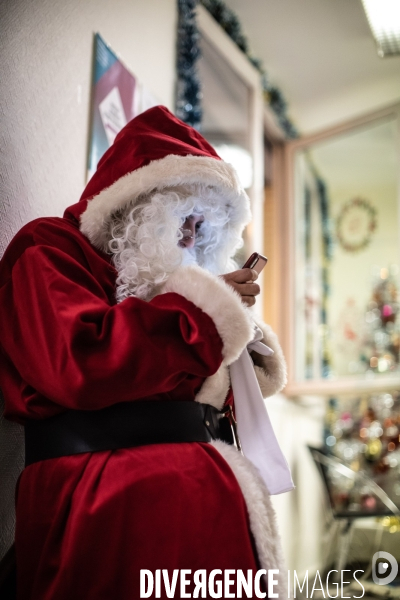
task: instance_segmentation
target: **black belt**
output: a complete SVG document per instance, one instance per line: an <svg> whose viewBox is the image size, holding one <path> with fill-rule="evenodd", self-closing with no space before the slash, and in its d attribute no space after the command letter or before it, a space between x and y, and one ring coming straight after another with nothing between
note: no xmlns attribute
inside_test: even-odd
<svg viewBox="0 0 400 600"><path fill-rule="evenodd" d="M88 452L120 449L152 444L184 442L209 442L214 439L220 439L230 444L238 443L232 410L229 406L220 411L210 405L189 401L137 401L115 404L104 409L90 411L70 410L50 418L39 420L30 420L25 425L25 466L46 459Z"/></svg>

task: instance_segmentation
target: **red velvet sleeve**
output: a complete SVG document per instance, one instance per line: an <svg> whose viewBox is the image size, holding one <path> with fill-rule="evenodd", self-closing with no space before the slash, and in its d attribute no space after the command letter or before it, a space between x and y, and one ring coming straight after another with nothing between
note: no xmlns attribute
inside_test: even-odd
<svg viewBox="0 0 400 600"><path fill-rule="evenodd" d="M89 271L73 258L57 248L45 246L36 246L27 249L14 266L11 280L2 288L0 299L2 307L0 322L3 349L23 380L52 402L68 408L97 409L119 402L143 398L172 390L188 376L206 377L217 371L222 359L222 341L211 318L194 304L178 294L170 293L155 297L150 303L131 297L116 305L110 305L102 288Z"/></svg>

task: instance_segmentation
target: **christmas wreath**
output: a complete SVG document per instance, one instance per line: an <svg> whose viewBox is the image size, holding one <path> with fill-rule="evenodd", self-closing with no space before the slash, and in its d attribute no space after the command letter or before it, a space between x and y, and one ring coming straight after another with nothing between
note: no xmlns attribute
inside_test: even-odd
<svg viewBox="0 0 400 600"><path fill-rule="evenodd" d="M337 239L343 249L349 252L357 252L367 247L371 241L373 234L377 227L377 211L368 201L359 197L350 200L344 204L337 218L336 225L336 233Z"/></svg>

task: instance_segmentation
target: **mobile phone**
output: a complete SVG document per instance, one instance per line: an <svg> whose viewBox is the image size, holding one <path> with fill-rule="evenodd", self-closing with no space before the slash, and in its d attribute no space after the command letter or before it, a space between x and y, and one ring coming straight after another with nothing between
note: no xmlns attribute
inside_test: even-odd
<svg viewBox="0 0 400 600"><path fill-rule="evenodd" d="M245 263L242 268L250 268L254 270L259 274L260 274L263 269L266 265L268 261L268 258L256 252L254 252L248 259Z"/></svg>

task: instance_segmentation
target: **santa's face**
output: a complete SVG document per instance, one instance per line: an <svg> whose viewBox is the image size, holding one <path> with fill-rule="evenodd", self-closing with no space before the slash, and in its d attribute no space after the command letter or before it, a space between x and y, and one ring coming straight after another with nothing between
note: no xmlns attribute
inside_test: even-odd
<svg viewBox="0 0 400 600"><path fill-rule="evenodd" d="M188 249L194 247L196 240L196 236L201 226L204 221L204 216L196 214L190 214L186 219L181 228L181 231L183 235L182 239L178 243L179 247Z"/></svg>

